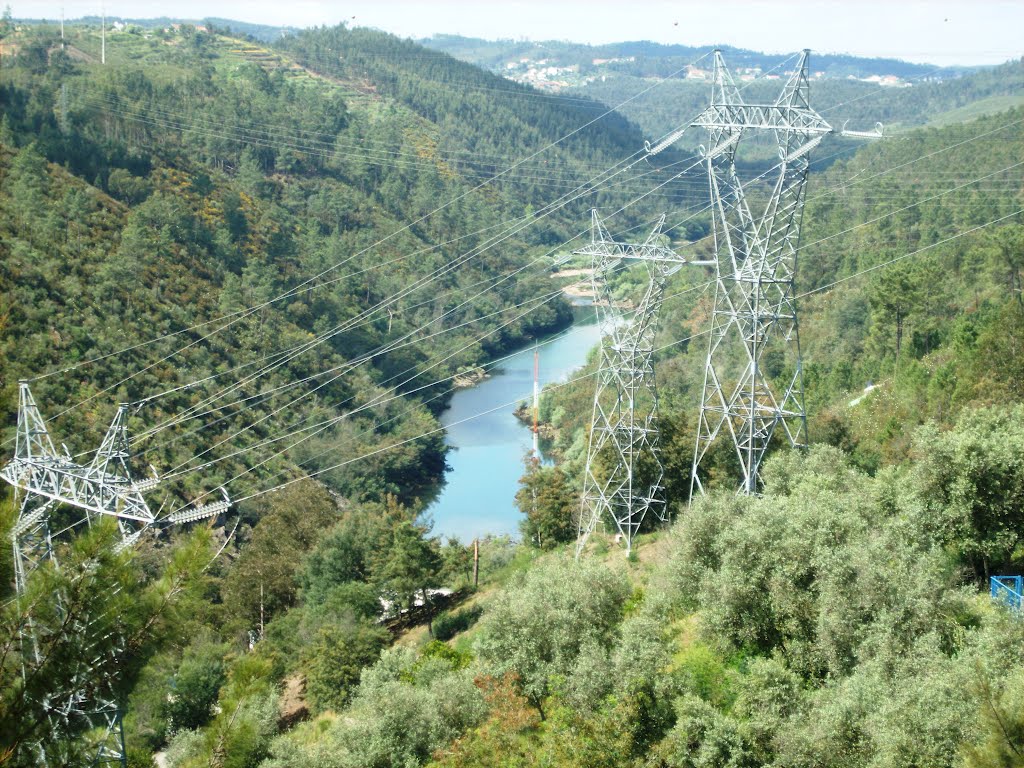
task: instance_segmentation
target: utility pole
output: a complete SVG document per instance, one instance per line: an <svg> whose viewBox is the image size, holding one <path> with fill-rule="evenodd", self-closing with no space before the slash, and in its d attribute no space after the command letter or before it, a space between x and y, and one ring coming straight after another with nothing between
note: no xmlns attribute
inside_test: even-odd
<svg viewBox="0 0 1024 768"><path fill-rule="evenodd" d="M105 66L105 5L101 5L101 64Z"/></svg>
<svg viewBox="0 0 1024 768"><path fill-rule="evenodd" d="M479 539L475 538L473 542L473 582L474 588L478 587L479 563Z"/></svg>
<svg viewBox="0 0 1024 768"><path fill-rule="evenodd" d="M533 455L538 461L540 460L539 443L539 349L535 343L534 356L533 404L533 419L532 423L533 441Z"/></svg>

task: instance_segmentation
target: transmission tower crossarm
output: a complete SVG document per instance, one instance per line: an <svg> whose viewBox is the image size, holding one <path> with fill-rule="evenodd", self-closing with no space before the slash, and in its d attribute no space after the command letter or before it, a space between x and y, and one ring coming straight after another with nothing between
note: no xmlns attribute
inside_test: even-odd
<svg viewBox="0 0 1024 768"><path fill-rule="evenodd" d="M226 511L232 504L227 492L221 488L224 500L188 507L159 522L143 496L161 482L154 469L152 477L135 480L132 475L128 424L129 404L121 403L91 463L77 464L70 456L58 454L27 383L21 381L15 456L0 472L0 477L24 495L23 511L15 527L32 528L41 510L54 503L67 505L85 511L87 520L96 514L117 518L125 545L132 545L144 530L157 523L182 524L212 517ZM43 503L30 502L34 497Z"/></svg>
<svg viewBox="0 0 1024 768"><path fill-rule="evenodd" d="M714 104L698 115L690 125L711 130L725 130L734 131L746 129L767 130L785 130L809 135L834 133L834 129L822 117L812 110L776 104L767 105L727 104Z"/></svg>
<svg viewBox="0 0 1024 768"><path fill-rule="evenodd" d="M883 136L881 123L876 123L872 131L847 130L845 125L838 131L819 114L808 107L802 93L806 91L808 51L804 51L800 61L778 100L771 104L748 104L744 102L725 65L720 51L715 51L714 91L711 104L688 124L671 132L656 143L644 142L647 155L652 156L662 152L681 138L688 127L731 132L725 142L720 142L712 151L718 155L737 143L744 129L791 131L809 136L835 134L850 138L875 139Z"/></svg>
<svg viewBox="0 0 1024 768"><path fill-rule="evenodd" d="M592 241L574 250L572 254L589 256L593 259L606 261L619 260L649 261L670 264L687 264L688 260L660 242L666 217L662 215L646 239L643 243L629 243L614 240L607 231L596 209L592 209Z"/></svg>
<svg viewBox="0 0 1024 768"><path fill-rule="evenodd" d="M14 458L0 471L0 477L28 496L34 496L81 509L88 515L110 515L133 529L152 524L156 518L130 477L127 431L127 405L121 405L91 463L87 465L78 464L69 456L56 454L48 431L27 383L21 382L18 421L18 439Z"/></svg>

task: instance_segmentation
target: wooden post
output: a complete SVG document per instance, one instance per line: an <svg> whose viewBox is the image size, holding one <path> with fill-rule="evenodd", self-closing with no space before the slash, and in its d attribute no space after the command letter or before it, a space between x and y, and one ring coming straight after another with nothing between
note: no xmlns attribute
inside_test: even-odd
<svg viewBox="0 0 1024 768"><path fill-rule="evenodd" d="M479 543L478 539L474 539L473 546L474 551L473 560L473 580L474 588L478 587L479 561Z"/></svg>

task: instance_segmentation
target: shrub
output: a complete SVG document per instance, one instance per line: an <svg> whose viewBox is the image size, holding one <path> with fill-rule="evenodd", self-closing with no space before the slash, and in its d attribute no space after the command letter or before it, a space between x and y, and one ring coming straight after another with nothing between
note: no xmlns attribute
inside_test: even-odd
<svg viewBox="0 0 1024 768"><path fill-rule="evenodd" d="M515 579L506 590L497 596L481 622L482 630L474 648L489 672L499 678L509 672L518 675L524 695L543 713L543 701L549 693L553 678L569 676L582 648L590 643L608 648L631 590L623 576L592 562L557 561L536 567Z"/></svg>
<svg viewBox="0 0 1024 768"><path fill-rule="evenodd" d="M444 611L433 620L433 635L437 640L446 641L458 634L467 630L476 624L482 614L482 609L478 606L472 606L456 611Z"/></svg>

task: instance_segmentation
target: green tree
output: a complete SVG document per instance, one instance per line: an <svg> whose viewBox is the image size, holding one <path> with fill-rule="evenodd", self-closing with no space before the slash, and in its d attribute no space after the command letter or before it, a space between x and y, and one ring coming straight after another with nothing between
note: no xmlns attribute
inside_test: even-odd
<svg viewBox="0 0 1024 768"><path fill-rule="evenodd" d="M463 582L470 585L472 579L473 561L473 545L464 545L456 538L448 538L440 548L440 555L442 562L441 576L443 581L451 586Z"/></svg>
<svg viewBox="0 0 1024 768"><path fill-rule="evenodd" d="M321 630L315 642L307 648L304 666L307 677L307 691L314 706L321 711L329 709L340 710L347 704L359 682L363 668L370 666L375 662L390 639L389 633L381 627L364 619L358 619L351 613Z"/></svg>
<svg viewBox="0 0 1024 768"><path fill-rule="evenodd" d="M990 234L988 240L993 256L994 268L1005 276L1005 285L1006 289L1019 305L1024 306L1024 225L1013 223L1001 227Z"/></svg>
<svg viewBox="0 0 1024 768"><path fill-rule="evenodd" d="M583 647L590 643L605 647L610 644L630 590L624 578L595 563L555 561L532 569L512 581L507 589L497 595L480 625L480 634L474 647L489 673L501 677L508 673L516 675L523 693L544 717L544 703L556 678L569 676Z"/></svg>
<svg viewBox="0 0 1024 768"><path fill-rule="evenodd" d="M374 502L348 505L338 520L307 557L299 577L307 602L320 603L332 589L353 582L369 582L375 579L375 569L381 567L386 551L394 537L394 531L404 524L413 522L414 513L402 505L392 496L387 496L382 504Z"/></svg>
<svg viewBox="0 0 1024 768"><path fill-rule="evenodd" d="M118 701L130 690L143 663L158 649L161 642L177 635L176 625L188 623L180 611L186 607L210 555L209 536L195 535L180 542L157 578L147 580L133 554L115 547L120 535L115 523L106 518L93 523L92 529L58 548L59 569L47 562L31 574L25 595L7 602L0 613L0 753L14 766L37 764L33 744L39 742L48 750L69 750L74 756L83 748L81 743L64 740L82 735L90 723L72 715L66 731L50 728L47 707L62 706L86 684L92 695L106 695ZM30 627L38 653L22 647L20 639L25 628Z"/></svg>
<svg viewBox="0 0 1024 768"><path fill-rule="evenodd" d="M572 540L578 531L579 499L573 492L565 475L559 467L545 467L536 458L528 457L526 461L526 471L519 481L520 487L515 496L516 505L526 517L521 526L524 537L540 549L549 549L559 543Z"/></svg>
<svg viewBox="0 0 1024 768"><path fill-rule="evenodd" d="M407 519L402 521L392 530L390 540L384 542L384 547L375 553L371 580L402 609L411 610L419 598L429 611L430 601L429 590L440 585L441 560L436 542L426 538L423 529Z"/></svg>
<svg viewBox="0 0 1024 768"><path fill-rule="evenodd" d="M230 570L222 585L222 595L230 613L247 628L258 627L262 617L264 622L295 603L298 591L298 577L304 558L340 516L336 503L323 487L312 481L293 484L277 493L262 497L257 507L260 520L253 532L252 538Z"/></svg>
<svg viewBox="0 0 1024 768"><path fill-rule="evenodd" d="M123 201L134 205L143 202L152 192L152 187L146 178L132 175L127 169L117 168L111 171L108 177L107 188L111 195Z"/></svg>
<svg viewBox="0 0 1024 768"><path fill-rule="evenodd" d="M6 184L13 207L12 212L21 225L26 228L32 226L44 216L47 209L46 199L51 186L45 158L39 151L35 143L30 143L17 152L11 164L8 178Z"/></svg>
<svg viewBox="0 0 1024 768"><path fill-rule="evenodd" d="M226 678L225 673L224 657L228 649L226 645L212 642L207 638L199 638L186 649L182 659L170 682L170 690L166 697L163 708L163 715L168 721L170 730L195 729L205 724L212 716L212 709L217 700L219 691Z"/></svg>
<svg viewBox="0 0 1024 768"><path fill-rule="evenodd" d="M917 307L919 287L916 282L911 268L903 264L898 264L884 269L871 285L869 297L872 322L872 335L882 352L887 351L891 343L897 362L901 353L907 320Z"/></svg>

